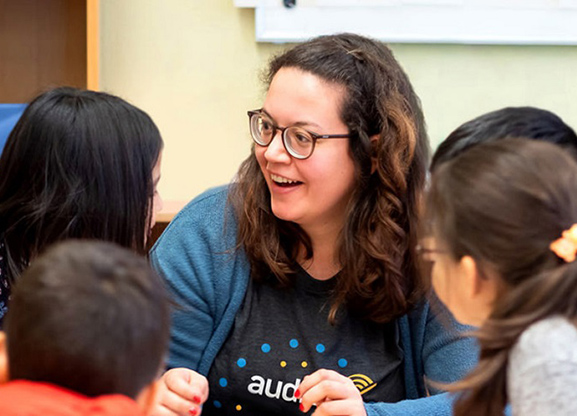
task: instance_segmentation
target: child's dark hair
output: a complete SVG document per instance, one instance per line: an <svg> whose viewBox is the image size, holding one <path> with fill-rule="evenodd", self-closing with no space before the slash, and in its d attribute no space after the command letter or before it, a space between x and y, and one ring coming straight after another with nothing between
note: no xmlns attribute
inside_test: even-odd
<svg viewBox="0 0 577 416"><path fill-rule="evenodd" d="M155 379L162 367L169 336L169 303L162 281L149 266L146 259L126 249L110 243L91 241L69 240L53 247L36 259L22 275L15 286L5 324L7 342L9 375L11 380L19 379L52 383L91 397L106 394L122 394L135 398L141 390Z"/></svg>
<svg viewBox="0 0 577 416"><path fill-rule="evenodd" d="M549 111L533 107L507 107L481 115L463 124L453 131L438 147L433 156L430 170L434 171L437 166L454 158L468 149L482 143L508 138L521 137L554 143L566 148L577 159L577 136L573 129L563 122L561 118Z"/></svg>
<svg viewBox="0 0 577 416"><path fill-rule="evenodd" d="M476 416L501 415L507 402L506 379L509 354L522 332L535 322L553 315L561 315L574 322L577 318L577 262L566 263L550 249L550 244L577 223L577 163L566 151L554 144L532 140L505 139L478 145L452 160L439 166L433 174L427 202L427 214L433 228L433 234L454 259L470 256L475 259L481 275L497 277L503 290L498 293L490 316L477 333L481 350L479 364L464 380L453 385L450 390L465 390L454 406L455 416Z"/></svg>
<svg viewBox="0 0 577 416"><path fill-rule="evenodd" d="M94 239L110 241L144 254L146 250L145 241L152 219L152 205L154 190L152 172L161 151L163 144L158 128L146 113L118 97L106 93L63 87L45 92L31 102L9 136L0 159L0 234L5 240L9 281L14 281L33 258L53 243L69 238Z"/></svg>

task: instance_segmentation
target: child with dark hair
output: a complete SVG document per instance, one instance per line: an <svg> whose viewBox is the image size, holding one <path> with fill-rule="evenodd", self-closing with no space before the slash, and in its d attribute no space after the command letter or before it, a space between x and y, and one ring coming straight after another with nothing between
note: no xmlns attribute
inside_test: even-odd
<svg viewBox="0 0 577 416"><path fill-rule="evenodd" d="M442 164L434 171L427 203L427 216L432 227L433 245L424 249L433 261L432 282L438 296L461 322L480 327L477 334L481 350L479 364L464 380L453 385L451 389L461 391L455 406L455 416L484 416L501 415L508 401L515 416L542 415L568 416L577 414L575 387L577 383L577 223L577 163L559 146L534 140L504 139L478 145L450 161Z"/></svg>
<svg viewBox="0 0 577 416"><path fill-rule="evenodd" d="M563 122L559 116L549 111L533 107L507 107L481 115L463 124L453 131L438 147L433 156L431 164L431 171L435 170L439 165L454 158L468 149L474 146L485 142L494 141L510 137L520 137L554 143L563 147L577 157L577 136L573 129Z"/></svg>
<svg viewBox="0 0 577 416"><path fill-rule="evenodd" d="M38 414L54 416L67 415L131 416L142 414L153 404L156 388L156 380L163 366L169 333L169 305L162 281L150 268L146 259L124 248L105 242L70 240L51 248L43 255L35 259L19 279L14 291L5 325L5 334L0 333L0 380L9 382L0 385L0 413L4 416Z"/></svg>
<svg viewBox="0 0 577 416"><path fill-rule="evenodd" d="M151 118L143 111L120 98L106 93L63 87L42 93L30 103L10 135L0 158L0 329L7 306L11 287L31 261L53 243L72 238L110 241L144 254L146 250L146 240L153 224L155 212L161 208L162 202L156 189L160 176L160 167L163 142L158 129Z"/></svg>

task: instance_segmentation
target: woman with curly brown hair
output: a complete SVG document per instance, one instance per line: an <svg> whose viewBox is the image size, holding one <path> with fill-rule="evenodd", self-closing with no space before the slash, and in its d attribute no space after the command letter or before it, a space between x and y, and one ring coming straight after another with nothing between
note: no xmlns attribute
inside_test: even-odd
<svg viewBox="0 0 577 416"><path fill-rule="evenodd" d="M164 375L165 385L156 414L200 414L210 414L309 414L370 415L451 414L450 399L424 387L424 377L446 381L458 379L474 363L476 351L468 339L459 339L438 323L421 295L415 247L421 193L425 182L428 144L420 103L405 73L386 46L363 36L343 34L319 37L294 47L272 60L266 78L268 89L262 108L247 113L254 147L231 186L209 191L192 201L174 220L150 254L154 266L165 278L181 308L174 316L170 363L173 368Z"/></svg>

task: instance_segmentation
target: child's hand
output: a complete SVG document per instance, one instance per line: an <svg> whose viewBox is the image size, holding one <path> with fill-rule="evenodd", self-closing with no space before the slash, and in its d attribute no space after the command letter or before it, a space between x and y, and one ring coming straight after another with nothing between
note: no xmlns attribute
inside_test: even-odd
<svg viewBox="0 0 577 416"><path fill-rule="evenodd" d="M298 388L296 397L301 399L301 411L305 412L309 411L312 406L316 404L316 409L313 414L315 416L334 415L351 416L366 416L363 400L359 391L354 384L352 380L332 370L321 369L304 378Z"/></svg>
<svg viewBox="0 0 577 416"><path fill-rule="evenodd" d="M176 368L168 371L162 376L159 382L159 390L157 394L156 402L148 416L196 416L200 415L202 410L201 406L206 400L208 396L208 383L205 377L192 370L185 368Z"/></svg>

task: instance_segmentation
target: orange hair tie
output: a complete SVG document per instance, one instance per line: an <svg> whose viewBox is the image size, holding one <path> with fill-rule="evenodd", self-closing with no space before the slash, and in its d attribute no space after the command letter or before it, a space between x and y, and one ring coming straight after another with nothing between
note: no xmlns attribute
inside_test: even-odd
<svg viewBox="0 0 577 416"><path fill-rule="evenodd" d="M575 224L568 230L562 232L562 237L558 239L551 243L549 247L556 255L564 260L568 263L572 262L576 259L577 255L577 224Z"/></svg>

